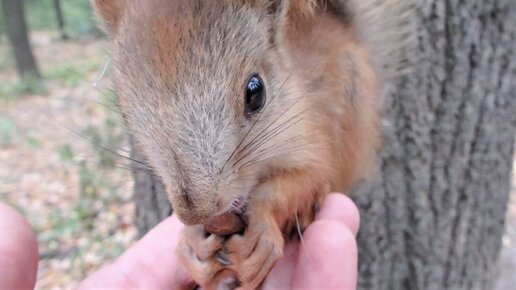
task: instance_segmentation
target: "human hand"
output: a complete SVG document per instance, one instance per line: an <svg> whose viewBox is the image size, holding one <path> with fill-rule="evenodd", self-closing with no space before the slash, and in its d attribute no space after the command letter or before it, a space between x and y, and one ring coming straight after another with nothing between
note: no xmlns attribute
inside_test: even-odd
<svg viewBox="0 0 516 290"><path fill-rule="evenodd" d="M266 290L289 289L307 289L341 290L356 289L357 277L357 247L355 237L359 227L359 213L357 208L350 198L341 194L330 194L326 199L324 205L316 216L315 220L305 231L303 235L303 243L296 241L287 244L284 253L284 257L275 264L265 281L262 289Z"/></svg>
<svg viewBox="0 0 516 290"><path fill-rule="evenodd" d="M37 271L38 259L38 249L36 239L32 230L24 218L13 209L1 203L0 204L0 289L33 289L35 284Z"/></svg>
<svg viewBox="0 0 516 290"><path fill-rule="evenodd" d="M332 194L327 197L325 204L316 217L315 222L308 227L303 236L303 245L297 240L286 245L284 258L278 261L264 282L263 289L355 289L357 276L357 251L355 237L359 223L358 210L349 198L339 194ZM178 263L174 253L179 240L180 231L183 226L176 217L172 216L163 221L115 261L91 275L79 284L78 289L192 289L196 285L187 275ZM0 266L7 255L16 265L12 269L27 270L27 262L37 264L37 252L24 251L21 247L25 245L35 245L34 236L23 235L18 238L24 240L6 247L0 241L0 253L11 253L0 257ZM16 286L17 281L35 281L35 272L26 271L24 279L11 280L10 284L2 284L3 275L0 279L0 289L4 285ZM20 218L9 223L13 226L6 230L11 231L29 226ZM13 253L25 253L33 258L18 259ZM9 235L3 234L0 240ZM23 288L21 287L4 287L8 288Z"/></svg>

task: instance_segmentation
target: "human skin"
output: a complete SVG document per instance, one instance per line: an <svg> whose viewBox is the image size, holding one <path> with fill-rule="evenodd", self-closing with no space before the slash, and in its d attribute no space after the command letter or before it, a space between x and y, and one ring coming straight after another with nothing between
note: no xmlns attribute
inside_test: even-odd
<svg viewBox="0 0 516 290"><path fill-rule="evenodd" d="M355 237L359 224L359 216L357 208L349 198L341 194L330 194L314 221L304 232L302 242L294 241L287 244L284 257L276 263L263 284L263 289L355 289L357 276L357 250ZM115 261L92 274L79 284L78 289L182 289L194 284L179 265L174 254L183 226L174 215L163 221ZM13 210L6 206L0 204L0 228L4 234L0 237L0 269L12 269L0 275L0 289L32 289L35 282L38 257L36 240L27 222Z"/></svg>
<svg viewBox="0 0 516 290"><path fill-rule="evenodd" d="M18 212L4 204L0 203L0 284L0 289L33 289L35 284L37 271L38 259L38 248L35 236L31 228L27 222Z"/></svg>

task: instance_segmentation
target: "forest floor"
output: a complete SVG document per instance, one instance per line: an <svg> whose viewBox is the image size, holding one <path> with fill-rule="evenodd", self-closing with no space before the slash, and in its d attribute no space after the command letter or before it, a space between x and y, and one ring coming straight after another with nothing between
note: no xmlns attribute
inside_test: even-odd
<svg viewBox="0 0 516 290"><path fill-rule="evenodd" d="M85 276L116 257L134 241L137 233L132 225L134 206L131 200L132 186L131 174L123 157L128 155L128 147L119 116L114 109L113 95L109 93L109 78L102 78L96 88L91 84L97 81L107 59L104 41L63 42L56 40L56 35L45 33L36 33L31 36L35 53L46 81L28 84L32 93L26 93L27 85L18 82L6 41L0 43L0 201L13 205L27 218L37 234L40 248L40 261L36 289L71 289ZM513 187L508 211L507 230L504 237L499 290L513 289L516 270L516 191ZM516 171L513 175L513 184L516 184ZM102 148L111 148L115 153Z"/></svg>
<svg viewBox="0 0 516 290"><path fill-rule="evenodd" d="M132 176L127 166L128 162L116 154L128 156L128 150L119 116L113 108L113 95L109 93L109 78L102 79L96 89L92 84L96 80L106 61L105 45L102 41L66 42L57 41L54 34L36 33L31 36L36 56L45 79L44 83L29 83L31 93L23 93L28 86L19 82L5 41L0 44L0 201L13 205L27 218L37 234L39 244L40 258L37 289L70 289L87 274L116 257L133 242L137 233L132 225L134 210L131 199L132 189ZM104 150L101 146L113 149L117 154Z"/></svg>

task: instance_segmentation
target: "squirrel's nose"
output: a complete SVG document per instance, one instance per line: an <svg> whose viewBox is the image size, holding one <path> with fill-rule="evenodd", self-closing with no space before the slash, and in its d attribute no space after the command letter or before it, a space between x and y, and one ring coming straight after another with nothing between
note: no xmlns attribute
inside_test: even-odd
<svg viewBox="0 0 516 290"><path fill-rule="evenodd" d="M183 188L181 191L181 197L184 202L183 203L188 209L192 210L194 209L195 205L191 197L191 194L189 190Z"/></svg>
<svg viewBox="0 0 516 290"><path fill-rule="evenodd" d="M189 225L203 224L212 216L216 213L217 208L216 203L210 194L202 194L202 193L185 190L181 190L181 191L172 196L172 204L175 212L178 217L184 224Z"/></svg>

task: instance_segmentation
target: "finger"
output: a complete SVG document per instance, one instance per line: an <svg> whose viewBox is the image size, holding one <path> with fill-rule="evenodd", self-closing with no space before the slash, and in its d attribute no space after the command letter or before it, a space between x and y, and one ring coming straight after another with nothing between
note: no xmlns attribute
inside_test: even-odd
<svg viewBox="0 0 516 290"><path fill-rule="evenodd" d="M298 260L293 279L292 289L355 289L357 280L357 248L355 238L353 232L345 225L338 221L326 219L322 219L315 222L305 230L304 241L305 247L300 247Z"/></svg>
<svg viewBox="0 0 516 290"><path fill-rule="evenodd" d="M284 256L282 259L278 260L265 280L262 287L263 290L290 289L295 268L295 264L298 256L299 240L293 240L288 243L285 247L284 252Z"/></svg>
<svg viewBox="0 0 516 290"><path fill-rule="evenodd" d="M183 226L175 216L166 219L153 229L112 264L103 268L82 282L79 287L80 289L107 288L134 288L157 289L170 289L178 279L187 284L189 278L179 266L175 254L175 250L179 241L180 233Z"/></svg>
<svg viewBox="0 0 516 290"><path fill-rule="evenodd" d="M339 193L332 193L327 196L325 200L324 204L320 211L316 214L315 220L320 220L327 219L339 221L343 223L356 235L358 231L360 222L360 218L359 211L357 207L351 199L343 194Z"/></svg>
<svg viewBox="0 0 516 290"><path fill-rule="evenodd" d="M0 289L33 289L35 285L38 261L38 251L37 242L31 227L23 217L13 209L5 205L0 203L0 267L1 271L0 278Z"/></svg>

